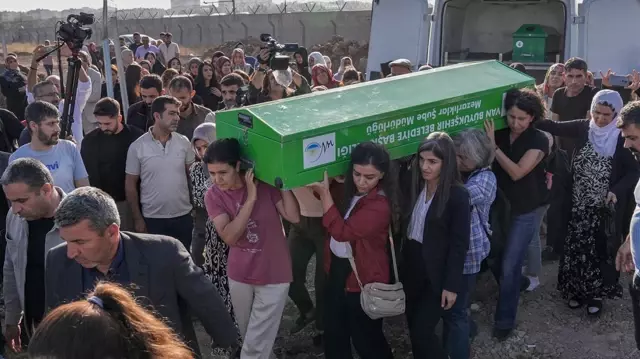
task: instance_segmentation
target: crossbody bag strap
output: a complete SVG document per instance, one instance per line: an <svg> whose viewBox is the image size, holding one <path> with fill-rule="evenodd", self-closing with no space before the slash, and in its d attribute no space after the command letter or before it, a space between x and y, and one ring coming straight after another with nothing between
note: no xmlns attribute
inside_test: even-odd
<svg viewBox="0 0 640 359"><path fill-rule="evenodd" d="M353 271L356 277L358 283L361 290L364 290L363 285L358 274L358 273L354 259L353 255L350 255L348 258L349 261Z"/></svg>
<svg viewBox="0 0 640 359"><path fill-rule="evenodd" d="M393 238L392 231L390 227L389 232L389 239L391 247L392 262L394 271L395 283L399 283L399 277L397 263L396 255ZM363 285L359 276L353 256L352 255L348 257L350 264L355 275L361 290L363 290Z"/></svg>
<svg viewBox="0 0 640 359"><path fill-rule="evenodd" d="M389 229L389 239L391 247L392 262L393 266L394 273L395 279L395 283L399 283L399 277L397 264L395 248L393 238L391 227Z"/></svg>

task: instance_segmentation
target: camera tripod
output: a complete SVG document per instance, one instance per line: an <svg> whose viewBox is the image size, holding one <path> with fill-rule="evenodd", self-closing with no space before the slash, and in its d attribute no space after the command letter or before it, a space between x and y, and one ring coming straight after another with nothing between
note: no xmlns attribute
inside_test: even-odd
<svg viewBox="0 0 640 359"><path fill-rule="evenodd" d="M68 63L67 81L64 87L62 64L60 50L66 43L62 42L60 44L37 59L36 58L37 63L55 51L57 51L58 64L58 69L60 77L60 91L63 95L64 102L60 125L61 129L59 138L66 139L70 133L73 135L71 128L74 121L74 115L78 82L80 70L82 63L78 56L79 48L76 44L69 44L73 55L67 59Z"/></svg>

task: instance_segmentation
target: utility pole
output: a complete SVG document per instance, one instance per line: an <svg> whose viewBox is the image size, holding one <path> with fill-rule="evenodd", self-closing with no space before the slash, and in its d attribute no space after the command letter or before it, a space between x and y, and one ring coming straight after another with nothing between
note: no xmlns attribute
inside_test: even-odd
<svg viewBox="0 0 640 359"><path fill-rule="evenodd" d="M103 50L104 66L105 70L104 70L106 81L107 93L108 97L114 98L114 93L112 77L111 65L110 46L108 32L109 21L108 12L108 0L103 0L103 45L102 43Z"/></svg>

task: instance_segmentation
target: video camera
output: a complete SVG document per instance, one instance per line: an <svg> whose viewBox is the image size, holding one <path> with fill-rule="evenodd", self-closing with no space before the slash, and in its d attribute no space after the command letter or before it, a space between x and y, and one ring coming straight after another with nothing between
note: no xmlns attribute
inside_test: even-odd
<svg viewBox="0 0 640 359"><path fill-rule="evenodd" d="M85 25L91 25L95 22L94 14L89 14L81 12L78 14L70 14L67 18L67 22L62 22L57 32L59 40L67 44L72 52L76 52L82 49L84 41L90 38L92 34L92 29Z"/></svg>
<svg viewBox="0 0 640 359"><path fill-rule="evenodd" d="M269 67L274 70L286 70L289 66L290 57L286 55L282 55L281 53L286 52L295 52L300 46L296 43L288 43L282 44L278 43L276 39L269 34L260 34L260 40L267 44L261 49L267 49L270 51L270 55L269 59L265 61L260 58L258 60L262 63L269 64Z"/></svg>

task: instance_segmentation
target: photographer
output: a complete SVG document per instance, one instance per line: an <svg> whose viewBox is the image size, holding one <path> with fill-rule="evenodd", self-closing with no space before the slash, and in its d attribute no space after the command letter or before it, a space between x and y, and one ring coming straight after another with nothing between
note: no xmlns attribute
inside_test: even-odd
<svg viewBox="0 0 640 359"><path fill-rule="evenodd" d="M31 92L37 83L38 60L47 52L47 48L40 45L34 50L30 68L27 80L27 96L29 103L39 100L56 105L62 114L64 106L64 100L61 100L61 95L57 89L53 85L42 87L40 91ZM72 134L79 147L83 138L82 118L82 114L86 104L92 92L92 84L84 66L80 66L73 119L71 127ZM71 53L67 45L64 45L60 50L62 56L70 57ZM86 57L80 57L84 64ZM27 139L28 131L24 138Z"/></svg>
<svg viewBox="0 0 640 359"><path fill-rule="evenodd" d="M290 69L293 79L292 83L295 87L295 90L289 87L283 86L277 82L274 74L274 70L270 69L268 60L272 57L271 50L267 49L261 49L258 56L260 64L253 76L251 83L249 85L247 100L249 104L253 104L266 102L274 100L278 100L289 97L299 95L310 93L311 91L307 80L298 73Z"/></svg>
<svg viewBox="0 0 640 359"><path fill-rule="evenodd" d="M242 107L242 100L244 99L243 92L244 82L241 76L235 73L231 73L231 74L224 76L220 82L223 108L222 106L221 110L227 110L238 107Z"/></svg>

